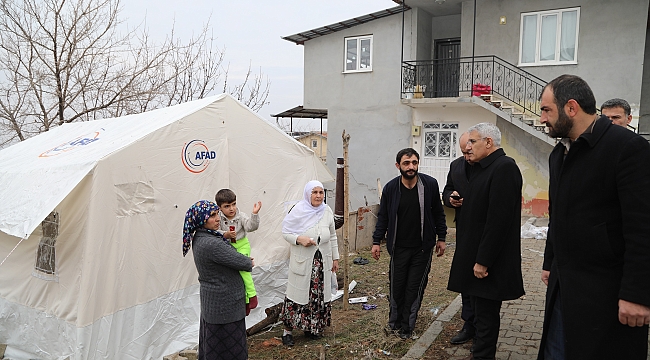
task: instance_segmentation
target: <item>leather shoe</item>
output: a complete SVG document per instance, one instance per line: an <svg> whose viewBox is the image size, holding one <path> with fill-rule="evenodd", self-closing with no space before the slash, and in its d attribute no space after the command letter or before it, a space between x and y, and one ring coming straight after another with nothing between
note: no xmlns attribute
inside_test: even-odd
<svg viewBox="0 0 650 360"><path fill-rule="evenodd" d="M409 339L412 337L412 332L410 331L406 331L400 330L398 333L399 337L404 340Z"/></svg>
<svg viewBox="0 0 650 360"><path fill-rule="evenodd" d="M290 346L290 347L295 345L292 334L282 335L282 341L283 345Z"/></svg>
<svg viewBox="0 0 650 360"><path fill-rule="evenodd" d="M388 336L395 335L393 336L398 336L399 332L402 329L394 329L389 326L389 325L385 325L387 326L384 328L385 335Z"/></svg>
<svg viewBox="0 0 650 360"><path fill-rule="evenodd" d="M459 344L463 344L467 342L472 339L473 339L474 335L474 334L466 329L462 329L458 334L451 338L450 343L455 345Z"/></svg>

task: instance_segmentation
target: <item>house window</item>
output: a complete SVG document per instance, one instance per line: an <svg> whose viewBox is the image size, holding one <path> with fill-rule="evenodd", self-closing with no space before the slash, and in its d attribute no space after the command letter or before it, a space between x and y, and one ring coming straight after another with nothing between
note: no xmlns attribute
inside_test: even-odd
<svg viewBox="0 0 650 360"><path fill-rule="evenodd" d="M345 38L345 57L344 72L366 72L372 70L372 35Z"/></svg>
<svg viewBox="0 0 650 360"><path fill-rule="evenodd" d="M430 123L428 124L423 124L424 132L424 157L430 157L452 159L456 157L458 124L442 123Z"/></svg>
<svg viewBox="0 0 650 360"><path fill-rule="evenodd" d="M57 280L56 273L56 258L55 245L59 232L59 216L57 212L53 211L41 222L42 234L37 250L34 275L35 276L47 280Z"/></svg>
<svg viewBox="0 0 650 360"><path fill-rule="evenodd" d="M521 13L520 54L519 65L548 65L577 64L577 58L580 8L571 8L558 10L527 13Z"/></svg>
<svg viewBox="0 0 650 360"><path fill-rule="evenodd" d="M312 148L317 148L318 144L318 140L312 140Z"/></svg>

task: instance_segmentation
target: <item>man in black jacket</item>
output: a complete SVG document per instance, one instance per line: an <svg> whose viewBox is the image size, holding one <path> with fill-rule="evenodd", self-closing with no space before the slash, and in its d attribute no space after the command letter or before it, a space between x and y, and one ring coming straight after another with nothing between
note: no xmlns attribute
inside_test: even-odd
<svg viewBox="0 0 650 360"><path fill-rule="evenodd" d="M494 359L500 326L500 310L502 301L516 299L524 294L521 266L520 241L520 232L522 177L519 169L513 158L507 157L500 144L501 134L496 125L489 123L480 123L470 128L467 146L468 158L473 164L466 192L463 196L462 215L457 220L457 247L450 271L448 289L470 296L476 331L473 348L473 354L467 359Z"/></svg>
<svg viewBox="0 0 650 360"><path fill-rule="evenodd" d="M441 257L445 250L445 240L447 229L437 180L425 174L418 174L419 154L413 148L407 148L398 152L395 164L401 175L388 182L383 189L377 223L373 236L372 257L378 260L380 256L380 242L385 236L387 249L391 257L389 274L390 290L390 303L388 327L404 339L410 338L415 325L423 294L427 284L433 250Z"/></svg>
<svg viewBox="0 0 650 360"><path fill-rule="evenodd" d="M596 102L593 92L583 79L572 75L562 75L546 85L541 96L541 120L549 129L549 135L562 139L555 147L549 157L550 180L549 191L549 228L543 264L542 281L547 284L546 307L543 332L538 359L646 359L648 330L650 315L650 146L642 137L612 123L607 117L596 115Z"/></svg>
<svg viewBox="0 0 650 360"><path fill-rule="evenodd" d="M465 132L459 137L459 145L462 156L451 162L446 184L442 194L444 204L449 207L455 209L455 219L458 229L458 219L461 215L463 199L464 194L466 194L469 183L469 176L472 164L468 161L469 155L466 150L466 146L469 138L469 133ZM474 313L471 306L470 296L462 293L462 303L461 318L465 321L463 327L459 333L450 339L450 344L463 344L474 338L475 333L474 320Z"/></svg>

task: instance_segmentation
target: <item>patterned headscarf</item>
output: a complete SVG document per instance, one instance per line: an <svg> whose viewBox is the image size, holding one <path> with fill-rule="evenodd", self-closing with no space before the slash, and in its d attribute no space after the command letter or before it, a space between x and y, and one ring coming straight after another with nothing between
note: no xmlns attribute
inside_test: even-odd
<svg viewBox="0 0 650 360"><path fill-rule="evenodd" d="M189 250L196 230L202 227L213 213L219 210L219 207L213 202L205 200L200 200L191 206L186 212L183 230L183 256L185 256ZM208 232L218 236L223 236L214 230L206 229Z"/></svg>

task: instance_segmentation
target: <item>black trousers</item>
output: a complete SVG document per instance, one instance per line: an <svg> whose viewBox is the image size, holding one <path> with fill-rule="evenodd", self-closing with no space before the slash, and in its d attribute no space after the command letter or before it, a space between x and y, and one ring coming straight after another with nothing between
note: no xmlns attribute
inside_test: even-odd
<svg viewBox="0 0 650 360"><path fill-rule="evenodd" d="M391 257L389 274L390 288L390 299L389 324L390 328L404 332L409 332L413 331L417 318L417 314L420 308L424 291L428 283L428 275L430 270L432 250L424 251L420 248L405 248L395 247Z"/></svg>
<svg viewBox="0 0 650 360"><path fill-rule="evenodd" d="M495 357L499 332L500 326L500 309L503 301L492 300L470 295L471 304L474 311L474 325L476 330L473 349L473 358L479 360L494 359Z"/></svg>
<svg viewBox="0 0 650 360"><path fill-rule="evenodd" d="M461 314L461 319L465 321L463 326L463 330L465 330L471 333L475 333L474 322L474 312L471 305L470 295L461 294L462 303Z"/></svg>

